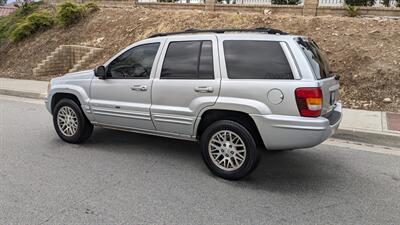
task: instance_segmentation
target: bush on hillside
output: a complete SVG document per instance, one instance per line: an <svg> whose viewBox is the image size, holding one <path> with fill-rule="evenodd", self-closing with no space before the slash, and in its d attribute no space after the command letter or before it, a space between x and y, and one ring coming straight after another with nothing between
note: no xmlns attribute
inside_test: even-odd
<svg viewBox="0 0 400 225"><path fill-rule="evenodd" d="M37 32L46 30L52 27L56 22L56 18L62 26L68 26L79 21L84 16L100 9L95 3L88 3L80 5L72 3L64 3L58 11L57 17L55 17L52 8L40 2L25 2L18 8L16 12L4 17L0 17L0 44L8 40L11 40L15 42L23 39Z"/></svg>
<svg viewBox="0 0 400 225"><path fill-rule="evenodd" d="M29 25L33 22L38 23L35 22L37 19L33 17L31 18L31 22L27 22L27 17L33 13L37 12L38 11L42 8L43 3L39 1L40 2L25 2L20 6L18 8L15 13L13 13L7 16L1 17L0 18L0 44L1 44L5 41L11 39L11 33L13 33L16 28L19 27L19 31L24 31L31 30L27 28L29 27L35 27ZM20 28L22 27L26 27L24 29Z"/></svg>
<svg viewBox="0 0 400 225"><path fill-rule="evenodd" d="M12 17L10 16L6 16L4 17L0 17L0 44L1 44L3 40L7 39L10 32L12 25L13 27L14 22Z"/></svg>
<svg viewBox="0 0 400 225"><path fill-rule="evenodd" d="M20 22L16 25L16 27L11 33L11 38L13 42L19 41L30 36L35 33L39 32L40 31L44 31L50 28L54 25L54 20L51 15L47 12L35 12L30 15L24 20Z"/></svg>
<svg viewBox="0 0 400 225"><path fill-rule="evenodd" d="M71 2L66 2L61 5L59 10L58 13L58 19L61 25L67 27L65 26L69 26L79 21L83 16L83 11L84 11L83 7L80 6Z"/></svg>
<svg viewBox="0 0 400 225"><path fill-rule="evenodd" d="M93 12L98 11L100 9L99 6L92 2L88 2L90 3L86 3L82 6L86 9L86 11L90 13Z"/></svg>
<svg viewBox="0 0 400 225"><path fill-rule="evenodd" d="M352 17L356 17L358 14L358 8L357 6L347 5L346 4L346 9L349 16Z"/></svg>
<svg viewBox="0 0 400 225"><path fill-rule="evenodd" d="M346 5L355 6L373 6L375 4L375 0L345 0Z"/></svg>
<svg viewBox="0 0 400 225"><path fill-rule="evenodd" d="M272 0L272 4L279 5L297 5L301 3L301 1L299 0Z"/></svg>
<svg viewBox="0 0 400 225"><path fill-rule="evenodd" d="M76 4L71 2L66 2L61 5L57 16L59 21L62 26L67 27L72 25L78 22L85 16L89 13L99 10L99 8L96 4L92 3L88 3L81 5Z"/></svg>
<svg viewBox="0 0 400 225"><path fill-rule="evenodd" d="M42 0L37 2L24 2L17 10L15 14L20 17L25 16L26 16L32 13L39 8L39 6L43 4Z"/></svg>

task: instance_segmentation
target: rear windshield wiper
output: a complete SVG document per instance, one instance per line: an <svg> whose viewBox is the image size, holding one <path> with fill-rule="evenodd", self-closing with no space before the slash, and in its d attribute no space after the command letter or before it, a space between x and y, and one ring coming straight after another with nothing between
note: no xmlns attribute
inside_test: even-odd
<svg viewBox="0 0 400 225"><path fill-rule="evenodd" d="M334 72L330 71L329 75L330 73L330 76L334 76L335 80L340 80L340 77L342 77L338 74Z"/></svg>

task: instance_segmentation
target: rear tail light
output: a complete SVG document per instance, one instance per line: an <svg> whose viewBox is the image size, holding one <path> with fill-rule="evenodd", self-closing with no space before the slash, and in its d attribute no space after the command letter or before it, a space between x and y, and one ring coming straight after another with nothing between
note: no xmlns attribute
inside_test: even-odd
<svg viewBox="0 0 400 225"><path fill-rule="evenodd" d="M321 88L317 87L319 88L297 88L295 91L296 100L300 115L304 117L317 117L321 115L321 113L323 102L323 97Z"/></svg>

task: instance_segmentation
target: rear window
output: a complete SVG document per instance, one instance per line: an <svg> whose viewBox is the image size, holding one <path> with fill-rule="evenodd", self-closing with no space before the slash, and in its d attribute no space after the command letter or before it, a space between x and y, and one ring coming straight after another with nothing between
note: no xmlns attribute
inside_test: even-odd
<svg viewBox="0 0 400 225"><path fill-rule="evenodd" d="M214 79L213 61L212 50L212 41L184 41L182 42L171 42L168 47L161 73L161 79Z"/></svg>
<svg viewBox="0 0 400 225"><path fill-rule="evenodd" d="M293 75L290 66L279 42L273 41L259 41L237 40L228 40L223 42L228 77L231 79L293 79Z"/></svg>
<svg viewBox="0 0 400 225"><path fill-rule="evenodd" d="M310 63L313 70L317 77L317 79L322 79L334 76L334 75L331 71L328 61L324 54L319 50L319 48L314 41L302 40L304 39L299 38L297 42L305 54L307 58Z"/></svg>

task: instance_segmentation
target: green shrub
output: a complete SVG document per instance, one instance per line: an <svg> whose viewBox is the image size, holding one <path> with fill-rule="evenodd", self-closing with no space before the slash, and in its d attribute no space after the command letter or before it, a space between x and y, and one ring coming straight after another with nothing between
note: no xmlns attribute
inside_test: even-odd
<svg viewBox="0 0 400 225"><path fill-rule="evenodd" d="M11 38L13 42L19 41L30 36L35 33L40 31L44 31L50 28L54 25L54 20L48 12L35 12L30 15L24 20L22 22L18 23L16 27L11 33Z"/></svg>
<svg viewBox="0 0 400 225"><path fill-rule="evenodd" d="M397 2L397 7L400 7L400 0L396 0Z"/></svg>
<svg viewBox="0 0 400 225"><path fill-rule="evenodd" d="M59 21L62 26L67 27L78 22L85 16L89 13L99 10L99 7L94 3L88 3L81 5L76 4L71 2L66 2L61 5L59 10L58 11L58 16L57 16Z"/></svg>
<svg viewBox="0 0 400 225"><path fill-rule="evenodd" d="M90 12L89 13L97 11L100 9L95 3L91 2L87 3L86 2L83 6L86 10L86 12Z"/></svg>
<svg viewBox="0 0 400 225"><path fill-rule="evenodd" d="M346 5L355 6L373 6L375 4L375 0L345 0Z"/></svg>
<svg viewBox="0 0 400 225"><path fill-rule="evenodd" d="M16 12L11 14L7 16L0 17L0 44L4 41L8 39L11 32L15 29L16 25L18 22L23 20L28 10L29 12L31 8L27 3L25 6L25 4L19 8Z"/></svg>
<svg viewBox="0 0 400 225"><path fill-rule="evenodd" d="M44 3L40 1L38 2L25 2L18 8L16 12L16 16L17 16L21 17L26 16L30 14L39 8L40 5Z"/></svg>
<svg viewBox="0 0 400 225"><path fill-rule="evenodd" d="M23 31L21 27L25 27L25 32L28 25L21 26L26 22L28 16L37 11L41 9L42 2L24 2L16 11L16 12L9 15L8 16L0 17L0 44L9 39L11 39L11 34L16 28L20 26L19 31ZM35 17L31 19L36 21Z"/></svg>
<svg viewBox="0 0 400 225"><path fill-rule="evenodd" d="M65 27L68 26L69 26L79 21L83 16L84 8L78 5L71 2L66 2L61 5L59 10L58 13L58 18L61 25Z"/></svg>
<svg viewBox="0 0 400 225"><path fill-rule="evenodd" d="M4 17L0 17L0 44L5 39L7 39L9 33L10 27L11 27L13 23L12 18L11 16L6 16Z"/></svg>
<svg viewBox="0 0 400 225"><path fill-rule="evenodd" d="M27 21L25 21L23 22L18 24L18 26L12 31L11 35L11 39L15 42L19 41L33 34L34 32L33 24Z"/></svg>
<svg viewBox="0 0 400 225"><path fill-rule="evenodd" d="M346 5L346 9L348 14L350 17L354 17L358 15L358 7L356 6L350 5Z"/></svg>
<svg viewBox="0 0 400 225"><path fill-rule="evenodd" d="M26 20L32 23L36 28L40 29L44 28L48 28L54 25L54 20L52 16L47 12L35 12L37 13L33 13L26 18Z"/></svg>
<svg viewBox="0 0 400 225"><path fill-rule="evenodd" d="M297 5L301 3L301 1L299 0L272 0L272 4L279 5Z"/></svg>

